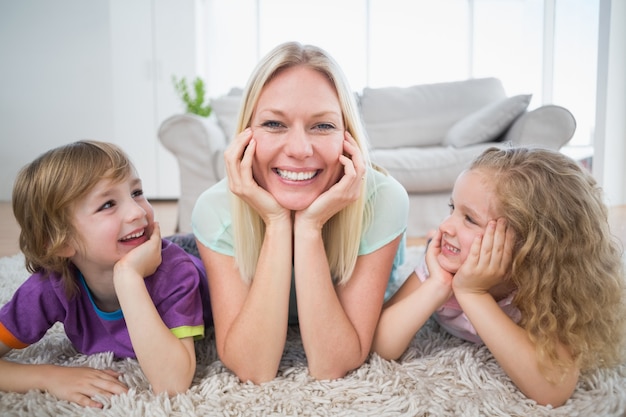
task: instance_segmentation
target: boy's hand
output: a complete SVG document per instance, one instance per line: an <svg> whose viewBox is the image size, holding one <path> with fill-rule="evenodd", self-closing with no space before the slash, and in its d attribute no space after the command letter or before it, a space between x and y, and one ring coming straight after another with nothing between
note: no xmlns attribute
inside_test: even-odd
<svg viewBox="0 0 626 417"><path fill-rule="evenodd" d="M473 243L467 258L454 277L453 284L455 293L459 292L486 293L493 287L504 281L508 276L512 262L515 236L514 231L508 227L505 218L490 221L483 237L477 236Z"/></svg>
<svg viewBox="0 0 626 417"><path fill-rule="evenodd" d="M153 223L153 230L149 238L149 240L135 248L128 253L121 259L116 264L114 268L117 273L122 269L131 269L144 278L153 274L161 263L162 260L161 255L162 246L160 230L160 226L158 222Z"/></svg>
<svg viewBox="0 0 626 417"><path fill-rule="evenodd" d="M44 366L45 390L49 392L57 398L62 400L66 400L87 407L103 408L103 404L93 399L94 396L99 395L107 397L114 395L122 394L128 392L128 387L117 378L121 375L113 370L101 370L85 367L69 367L52 365Z"/></svg>

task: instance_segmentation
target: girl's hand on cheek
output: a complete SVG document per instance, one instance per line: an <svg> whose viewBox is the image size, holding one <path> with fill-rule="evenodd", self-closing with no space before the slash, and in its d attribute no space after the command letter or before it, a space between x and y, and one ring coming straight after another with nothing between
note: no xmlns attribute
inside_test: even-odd
<svg viewBox="0 0 626 417"><path fill-rule="evenodd" d="M363 191L363 186L366 173L366 168L362 156L355 139L346 131L344 135L343 148L343 154L339 155L338 163L343 166L343 173L338 182L323 193L304 211L296 214L297 219L313 220L320 227L334 215L341 210L353 202L357 200Z"/></svg>
<svg viewBox="0 0 626 417"><path fill-rule="evenodd" d="M442 234L440 230L437 230L431 239L426 251L425 257L426 263L429 273L429 280L434 280L442 286L447 288L452 295L452 283L454 276L453 274L443 269L438 262L437 258L441 252L441 248Z"/></svg>
<svg viewBox="0 0 626 417"><path fill-rule="evenodd" d="M455 276L453 283L455 293L460 292L485 293L495 286L503 282L509 274L512 262L512 256L514 241L514 232L508 227L505 219L502 218L490 221L483 237L477 236L472 244L469 255Z"/></svg>
<svg viewBox="0 0 626 417"><path fill-rule="evenodd" d="M257 144L251 128L247 128L239 134L227 148L224 154L227 175L230 190L236 195L252 206L256 210L266 223L270 221L274 218L279 218L290 217L290 212L279 205L272 195L264 189L258 185L253 176L252 167Z"/></svg>

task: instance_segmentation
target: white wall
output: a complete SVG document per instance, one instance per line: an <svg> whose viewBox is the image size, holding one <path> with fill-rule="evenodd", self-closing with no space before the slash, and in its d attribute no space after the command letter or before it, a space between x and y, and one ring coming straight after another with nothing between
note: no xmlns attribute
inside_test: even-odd
<svg viewBox="0 0 626 417"><path fill-rule="evenodd" d="M164 119L184 109L172 86L171 76L193 78L196 74L196 0L54 0L0 0L0 140L0 200L9 202L15 176L19 169L37 156L50 148L85 138L115 142L129 154L143 179L144 191L149 198L176 198L179 194L178 167L174 158L158 141L157 128Z"/></svg>
<svg viewBox="0 0 626 417"><path fill-rule="evenodd" d="M9 201L16 172L25 164L49 148L82 138L112 139L113 135L113 114L112 75L107 52L110 48L109 23L109 6L107 1L62 0L58 1L26 0L15 1L0 0L0 56L2 60L0 67L0 200Z"/></svg>
<svg viewBox="0 0 626 417"><path fill-rule="evenodd" d="M593 173L604 189L608 205L621 205L626 204L626 169L625 165L626 157L626 2L619 0L601 0L598 70L598 93L596 119L596 133L594 143L595 149L593 163Z"/></svg>

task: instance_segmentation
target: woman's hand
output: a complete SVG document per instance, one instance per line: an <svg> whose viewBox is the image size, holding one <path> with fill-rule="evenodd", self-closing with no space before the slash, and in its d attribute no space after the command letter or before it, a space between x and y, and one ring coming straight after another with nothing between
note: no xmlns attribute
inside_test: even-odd
<svg viewBox="0 0 626 417"><path fill-rule="evenodd" d="M318 197L308 208L296 214L297 221L305 221L313 223L319 229L333 216L341 210L358 199L363 191L363 182L365 179L366 169L361 152L354 138L346 131L344 137L343 148L344 154L339 155L339 161L344 167L342 176L339 181Z"/></svg>
<svg viewBox="0 0 626 417"><path fill-rule="evenodd" d="M509 277L510 269L512 263L515 234L513 230L507 226L507 221L503 218L490 221L483 236L476 236L467 258L454 277L453 286L455 294L459 292L486 293L493 287L502 283Z"/></svg>
<svg viewBox="0 0 626 417"><path fill-rule="evenodd" d="M247 128L236 136L232 142L227 148L224 153L227 176L230 190L247 203L262 217L266 224L274 218L283 218L290 215L290 211L280 206L273 196L259 185L255 180L252 173L252 165L257 143L253 136L252 128Z"/></svg>

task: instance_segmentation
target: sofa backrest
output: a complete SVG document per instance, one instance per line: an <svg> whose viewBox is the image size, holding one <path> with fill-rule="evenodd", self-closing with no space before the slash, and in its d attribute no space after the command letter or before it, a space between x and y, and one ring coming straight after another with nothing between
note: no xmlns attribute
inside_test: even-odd
<svg viewBox="0 0 626 417"><path fill-rule="evenodd" d="M416 85L409 87L364 88L360 101L361 111L372 148L395 148L411 146L425 146L440 145L445 134L455 122L493 102L507 97L500 79L490 77L451 82Z"/></svg>

